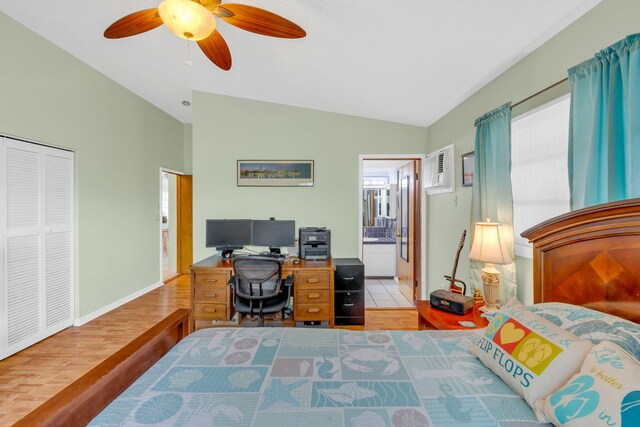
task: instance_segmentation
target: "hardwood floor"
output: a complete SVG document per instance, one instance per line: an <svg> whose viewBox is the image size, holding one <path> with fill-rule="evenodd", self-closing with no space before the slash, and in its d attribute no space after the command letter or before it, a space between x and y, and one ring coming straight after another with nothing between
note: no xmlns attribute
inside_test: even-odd
<svg viewBox="0 0 640 427"><path fill-rule="evenodd" d="M71 327L0 362L0 426L10 425L63 389L177 309L182 308L189 308L189 276L183 276L159 288L80 327Z"/></svg>
<svg viewBox="0 0 640 427"><path fill-rule="evenodd" d="M0 426L10 425L15 422L89 371L179 308L189 308L189 275L184 275L155 290L80 327L71 327L0 362ZM409 309L383 310L366 310L365 319L365 330L385 329L417 329L417 311Z"/></svg>
<svg viewBox="0 0 640 427"><path fill-rule="evenodd" d="M365 330L418 330L418 315L416 309L402 308L396 309L365 309Z"/></svg>

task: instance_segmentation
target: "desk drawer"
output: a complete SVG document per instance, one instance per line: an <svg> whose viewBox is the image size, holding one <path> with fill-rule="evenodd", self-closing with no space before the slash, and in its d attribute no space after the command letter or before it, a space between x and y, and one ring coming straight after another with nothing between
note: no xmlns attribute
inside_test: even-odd
<svg viewBox="0 0 640 427"><path fill-rule="evenodd" d="M226 304L212 303L194 303L194 318L197 320L227 320Z"/></svg>
<svg viewBox="0 0 640 427"><path fill-rule="evenodd" d="M331 318L330 308L329 304L296 304L294 316L296 321L313 320L327 320Z"/></svg>
<svg viewBox="0 0 640 427"><path fill-rule="evenodd" d="M330 290L320 289L296 289L295 296L297 304L330 304Z"/></svg>
<svg viewBox="0 0 640 427"><path fill-rule="evenodd" d="M199 285L194 288L194 300L199 302L203 302L212 303L214 302L226 304L227 300L227 294L228 288L223 286L203 285Z"/></svg>
<svg viewBox="0 0 640 427"><path fill-rule="evenodd" d="M199 272L195 274L195 286L205 285L209 285L226 286L228 280L230 276L230 273L224 272L217 272L205 273Z"/></svg>
<svg viewBox="0 0 640 427"><path fill-rule="evenodd" d="M294 287L310 289L330 289L330 272L328 271L315 272L309 271L301 271L297 273Z"/></svg>

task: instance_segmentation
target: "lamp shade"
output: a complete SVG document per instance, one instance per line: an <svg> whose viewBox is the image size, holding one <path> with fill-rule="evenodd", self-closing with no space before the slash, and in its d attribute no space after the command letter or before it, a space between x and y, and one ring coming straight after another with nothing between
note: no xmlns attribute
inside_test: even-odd
<svg viewBox="0 0 640 427"><path fill-rule="evenodd" d="M212 12L200 4L191 0L165 0L158 6L158 12L163 22L175 35L188 40L197 41L206 38L213 33L216 27L216 22Z"/></svg>
<svg viewBox="0 0 640 427"><path fill-rule="evenodd" d="M508 264L513 262L504 242L501 238L499 231L500 224L496 223L482 222L476 223L473 243L469 257L473 260L495 264Z"/></svg>

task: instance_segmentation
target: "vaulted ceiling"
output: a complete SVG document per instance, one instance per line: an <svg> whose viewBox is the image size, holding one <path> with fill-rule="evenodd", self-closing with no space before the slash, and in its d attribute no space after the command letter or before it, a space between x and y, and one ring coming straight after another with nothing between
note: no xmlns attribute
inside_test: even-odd
<svg viewBox="0 0 640 427"><path fill-rule="evenodd" d="M117 40L103 39L103 32L112 22L134 11L158 6L161 0L57 1L28 1L0 0L0 10L140 96L183 122L191 122L191 107L182 106L182 100L190 101L194 90L421 126L428 126L597 4L601 0L412 0L392 1L368 0L236 0L242 3L264 8L287 18L306 30L307 38L293 40L269 38L243 31L219 20L218 29L228 42L233 59L231 71L222 71L209 62L196 45L174 36L164 26L138 36Z"/></svg>

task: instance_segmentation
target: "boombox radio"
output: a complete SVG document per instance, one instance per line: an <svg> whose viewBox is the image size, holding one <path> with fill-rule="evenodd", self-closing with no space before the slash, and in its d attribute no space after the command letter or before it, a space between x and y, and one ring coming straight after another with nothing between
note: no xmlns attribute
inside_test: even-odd
<svg viewBox="0 0 640 427"><path fill-rule="evenodd" d="M466 314L472 310L474 305L474 298L469 296L464 295L443 290L436 290L430 294L430 305L433 307L457 314L462 315Z"/></svg>

